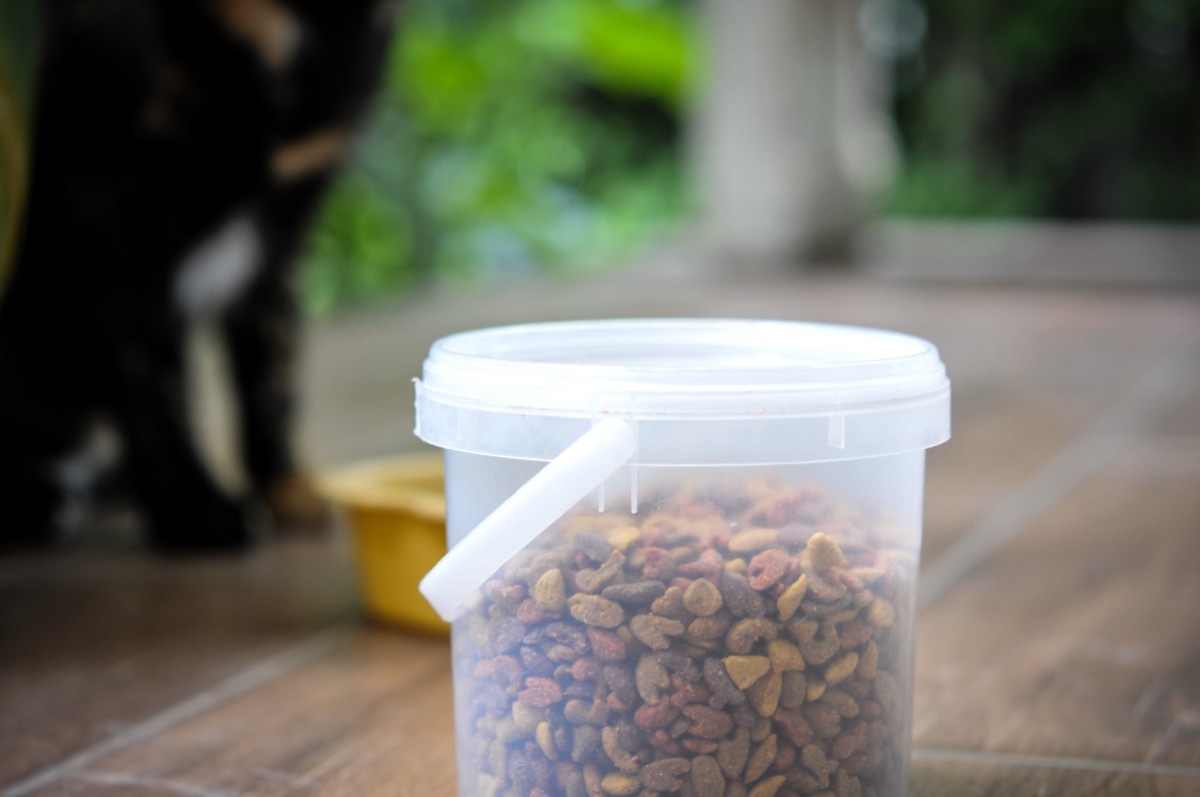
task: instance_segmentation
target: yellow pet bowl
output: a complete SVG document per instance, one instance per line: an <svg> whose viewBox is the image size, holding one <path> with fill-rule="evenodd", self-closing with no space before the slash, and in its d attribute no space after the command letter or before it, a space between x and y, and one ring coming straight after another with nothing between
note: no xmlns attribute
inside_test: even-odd
<svg viewBox="0 0 1200 797"><path fill-rule="evenodd" d="M448 634L449 629L417 590L419 581L445 553L445 502L441 453L367 462L338 470L321 479L322 492L343 508L346 521L356 545L361 594L365 610L370 617L385 624L442 635Z"/></svg>

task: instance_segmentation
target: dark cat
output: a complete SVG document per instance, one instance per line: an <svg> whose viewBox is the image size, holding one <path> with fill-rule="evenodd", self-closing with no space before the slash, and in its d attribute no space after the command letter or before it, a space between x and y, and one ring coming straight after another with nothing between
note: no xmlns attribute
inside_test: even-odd
<svg viewBox="0 0 1200 797"><path fill-rule="evenodd" d="M239 414L242 458L254 491L282 522L311 519L321 507L289 447L298 316L293 277L302 237L378 79L393 24L393 0L43 0L33 162L26 222L14 273L0 307L0 541L44 537L73 475L72 458L99 423L112 422L119 434L126 471L145 515L151 541L160 548L181 550L244 545L250 538L244 502L223 493L204 466L190 437L184 385L184 339L189 322L202 316L217 319L228 351Z"/></svg>

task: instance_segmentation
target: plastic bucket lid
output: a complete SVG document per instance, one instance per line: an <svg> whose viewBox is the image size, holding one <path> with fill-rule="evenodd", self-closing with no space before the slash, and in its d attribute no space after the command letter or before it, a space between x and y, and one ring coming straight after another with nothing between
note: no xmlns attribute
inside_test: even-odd
<svg viewBox="0 0 1200 797"><path fill-rule="evenodd" d="M550 461L604 418L619 417L636 430L638 465L784 464L860 458L928 448L949 438L949 382L935 346L924 340L895 332L847 326L777 321L713 319L650 319L566 322L503 327L455 334L434 343L417 384L416 433L424 441L446 449L492 456Z"/></svg>

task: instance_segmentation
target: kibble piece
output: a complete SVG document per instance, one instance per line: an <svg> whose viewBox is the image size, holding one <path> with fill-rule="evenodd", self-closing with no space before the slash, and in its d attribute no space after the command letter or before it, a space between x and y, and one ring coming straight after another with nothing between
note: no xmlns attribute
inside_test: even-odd
<svg viewBox="0 0 1200 797"><path fill-rule="evenodd" d="M757 591L767 590L776 584L783 576L787 568L788 558L784 552L778 549L768 549L754 556L750 561L747 568L750 586Z"/></svg>
<svg viewBox="0 0 1200 797"><path fill-rule="evenodd" d="M605 628L616 628L622 624L625 617L624 610L615 602L596 595L577 594L569 600L570 614L577 620L587 625Z"/></svg>
<svg viewBox="0 0 1200 797"><path fill-rule="evenodd" d="M535 583L532 589L532 596L538 607L546 612L553 613L561 612L566 606L566 599L565 586L562 571L556 567L542 574Z"/></svg>
<svg viewBox="0 0 1200 797"><path fill-rule="evenodd" d="M601 729L601 735L602 747L607 757L619 771L628 774L636 774L639 768L639 764L632 754L621 745L619 733L615 727L607 726Z"/></svg>
<svg viewBox="0 0 1200 797"><path fill-rule="evenodd" d="M777 738L776 734L770 734L763 742L757 746L747 761L745 772L745 780L750 783L759 779L766 771L774 761L777 753Z"/></svg>
<svg viewBox="0 0 1200 797"><path fill-rule="evenodd" d="M748 655L758 642L765 639L772 640L777 637L778 629L776 624L762 617L749 617L739 621L732 626L726 636L725 642L727 652L737 655Z"/></svg>
<svg viewBox="0 0 1200 797"><path fill-rule="evenodd" d="M779 672L784 672L794 670L802 670L806 667L803 657L796 646L782 639L772 639L767 644L767 653L773 669Z"/></svg>
<svg viewBox="0 0 1200 797"><path fill-rule="evenodd" d="M779 620L784 623L792 618L801 604L808 589L809 577L807 573L801 573L799 577L779 595L776 602Z"/></svg>
<svg viewBox="0 0 1200 797"><path fill-rule="evenodd" d="M751 528L733 535L728 544L728 550L735 553L748 553L755 552L776 544L779 538L779 533L777 529L757 528Z"/></svg>
<svg viewBox="0 0 1200 797"><path fill-rule="evenodd" d="M803 746L800 755L801 763L816 777L821 788L828 788L831 776L838 768L838 762L827 757L822 747L816 743Z"/></svg>
<svg viewBox="0 0 1200 797"><path fill-rule="evenodd" d="M607 561L612 551L612 546L600 535L587 531L581 531L574 536L574 542L576 550L597 564Z"/></svg>
<svg viewBox="0 0 1200 797"><path fill-rule="evenodd" d="M638 694L648 704L658 703L661 697L661 693L670 685L670 677L665 667L653 656L646 655L641 657L636 667L635 674L635 681Z"/></svg>
<svg viewBox="0 0 1200 797"><path fill-rule="evenodd" d="M817 532L809 539L806 550L813 568L819 571L824 571L834 568L846 567L847 560L838 543L829 535L822 532Z"/></svg>
<svg viewBox="0 0 1200 797"><path fill-rule="evenodd" d="M716 759L708 755L701 755L693 759L691 769L691 781L697 797L724 797L726 782L720 766Z"/></svg>
<svg viewBox="0 0 1200 797"><path fill-rule="evenodd" d="M843 770L839 770L835 778L835 792L837 797L863 797L863 792L861 783L859 779Z"/></svg>
<svg viewBox="0 0 1200 797"><path fill-rule="evenodd" d="M521 702L537 708L545 708L555 704L562 700L564 695L561 686L552 679L540 677L531 677L526 679L525 684L526 688L518 693L517 699Z"/></svg>
<svg viewBox="0 0 1200 797"><path fill-rule="evenodd" d="M845 654L827 666L824 674L827 684L837 684L849 677L855 670L858 664L858 654L852 651Z"/></svg>
<svg viewBox="0 0 1200 797"><path fill-rule="evenodd" d="M761 717L768 717L774 714L778 706L782 685L782 678L780 672L772 671L766 676L761 678L747 689L747 697L755 710Z"/></svg>
<svg viewBox="0 0 1200 797"><path fill-rule="evenodd" d="M549 760L553 761L558 758L558 752L555 744L553 740L553 735L550 723L546 721L542 721L537 727L535 731L535 740L538 746Z"/></svg>
<svg viewBox="0 0 1200 797"><path fill-rule="evenodd" d="M749 790L748 797L775 797L783 785L786 779L785 775L778 775L764 779Z"/></svg>
<svg viewBox="0 0 1200 797"><path fill-rule="evenodd" d="M708 617L720 610L723 605L723 599L716 585L706 578L698 578L690 584L682 596L684 606L689 612L698 617Z"/></svg>
<svg viewBox="0 0 1200 797"><path fill-rule="evenodd" d="M870 606L867 613L868 620L874 625L881 628L891 627L895 620L895 609L890 603L882 598L877 597Z"/></svg>
<svg viewBox="0 0 1200 797"><path fill-rule="evenodd" d="M715 706L720 707L726 704L733 705L740 705L745 701L745 697L729 676L724 663L715 658L707 658L703 666L703 676L706 684L712 692L714 700L718 700Z"/></svg>
<svg viewBox="0 0 1200 797"><path fill-rule="evenodd" d="M736 655L723 658L723 663L730 678L739 689L747 689L770 670L770 660L764 656L752 656Z"/></svg>
<svg viewBox="0 0 1200 797"><path fill-rule="evenodd" d="M807 679L803 672L793 670L782 673L780 706L787 708L799 708L807 698Z"/></svg>
<svg viewBox="0 0 1200 797"><path fill-rule="evenodd" d="M628 583L614 584L605 587L601 593L603 597L626 605L637 606L648 605L663 595L668 587L662 581L654 580L646 580Z"/></svg>
<svg viewBox="0 0 1200 797"><path fill-rule="evenodd" d="M703 705L685 705L681 712L693 722L687 732L698 737L715 740L723 738L733 730L734 724L728 713Z"/></svg>
<svg viewBox="0 0 1200 797"><path fill-rule="evenodd" d="M724 603L735 617L761 617L766 615L766 606L762 596L751 587L747 578L739 573L727 570L721 575L719 587Z"/></svg>
<svg viewBox="0 0 1200 797"><path fill-rule="evenodd" d="M667 589L662 596L652 602L650 611L655 615L680 620L687 620L689 615L683 601L683 590L677 586L672 586Z"/></svg>
<svg viewBox="0 0 1200 797"><path fill-rule="evenodd" d="M600 785L605 794L621 797L637 794L641 788L641 782L637 776L617 773L610 773L602 778Z"/></svg>
<svg viewBox="0 0 1200 797"><path fill-rule="evenodd" d="M652 650L667 650L671 645L670 637L682 635L685 630L683 623L678 620L654 615L647 614L633 617L630 621L629 626L631 631L636 638Z"/></svg>
<svg viewBox="0 0 1200 797"><path fill-rule="evenodd" d="M696 640L705 641L711 641L716 640L724 636L731 624L727 620L716 617L698 617L689 624L687 630L688 635Z"/></svg>
<svg viewBox="0 0 1200 797"><path fill-rule="evenodd" d="M689 772L691 767L691 762L687 759L679 757L662 759L646 765L641 771L640 775L642 784L649 789L662 792L678 791L683 786L680 776Z"/></svg>
<svg viewBox="0 0 1200 797"><path fill-rule="evenodd" d="M726 777L734 781L739 780L747 763L750 751L750 739L749 732L743 728L739 728L733 736L721 741L718 746L717 755L717 760Z"/></svg>
<svg viewBox="0 0 1200 797"><path fill-rule="evenodd" d="M860 677L868 681L873 680L876 676L878 671L879 651L877 644L873 641L869 641L865 646L859 658L858 668L857 672Z"/></svg>

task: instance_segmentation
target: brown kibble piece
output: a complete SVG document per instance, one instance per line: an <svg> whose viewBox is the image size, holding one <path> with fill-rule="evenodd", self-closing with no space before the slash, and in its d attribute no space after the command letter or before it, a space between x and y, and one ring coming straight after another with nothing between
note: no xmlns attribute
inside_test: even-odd
<svg viewBox="0 0 1200 797"><path fill-rule="evenodd" d="M578 594L571 597L569 602L571 615L577 620L587 625L610 629L619 627L623 622L625 615L621 606L615 602L596 595L588 595Z"/></svg>
<svg viewBox="0 0 1200 797"><path fill-rule="evenodd" d="M605 587L601 593L603 597L626 605L639 606L648 605L663 595L668 587L661 581L649 580L629 583L613 584Z"/></svg>
<svg viewBox="0 0 1200 797"><path fill-rule="evenodd" d="M799 671L787 671L782 674L782 683L780 701L780 705L785 708L799 708L807 698L807 680L805 674Z"/></svg>
<svg viewBox="0 0 1200 797"><path fill-rule="evenodd" d="M670 684L670 679L668 671L657 659L650 655L643 655L635 668L635 682L639 696L648 704L653 704L659 702L662 693Z"/></svg>
<svg viewBox="0 0 1200 797"><path fill-rule="evenodd" d="M553 740L553 736L550 722L544 721L539 724L535 730L535 740L538 746L546 757L552 761L556 760L558 756L557 748Z"/></svg>
<svg viewBox="0 0 1200 797"><path fill-rule="evenodd" d="M826 682L831 685L839 683L851 675L855 670L858 664L858 655L854 652L848 652L830 664L826 669L824 675Z"/></svg>
<svg viewBox="0 0 1200 797"><path fill-rule="evenodd" d="M836 604L832 607L822 607L814 605L814 610L820 609L827 612L831 612L849 606L851 599L847 594L847 587L839 581L828 580L813 572L809 580L809 595L818 603ZM808 606L810 602L802 602L801 607L803 609Z"/></svg>
<svg viewBox="0 0 1200 797"><path fill-rule="evenodd" d="M836 540L823 532L817 532L810 537L806 549L812 566L815 570L822 571L837 567L845 567L847 563L846 558Z"/></svg>
<svg viewBox="0 0 1200 797"><path fill-rule="evenodd" d="M809 577L807 573L801 573L797 580L780 594L776 601L780 621L785 622L791 619L799 607L808 589Z"/></svg>
<svg viewBox="0 0 1200 797"><path fill-rule="evenodd" d="M726 636L725 642L727 652L736 655L748 655L760 640L774 640L779 632L776 624L764 618L758 617L751 617L740 620L732 626Z"/></svg>
<svg viewBox="0 0 1200 797"><path fill-rule="evenodd" d="M820 628L819 621L814 618L809 617L807 618L793 620L787 624L787 628L788 632L797 643L801 645L807 644L813 640Z"/></svg>
<svg viewBox="0 0 1200 797"><path fill-rule="evenodd" d="M743 728L739 728L732 737L722 740L719 744L717 754L717 760L726 777L732 780L739 780L748 760L750 749L750 741L749 732Z"/></svg>
<svg viewBox="0 0 1200 797"><path fill-rule="evenodd" d="M768 717L774 714L778 706L782 685L782 678L780 672L772 671L765 677L761 678L747 689L746 694L752 706L761 717Z"/></svg>
<svg viewBox="0 0 1200 797"><path fill-rule="evenodd" d="M807 699L810 703L819 700L826 690L826 682L821 677L813 677L808 680Z"/></svg>
<svg viewBox="0 0 1200 797"><path fill-rule="evenodd" d="M625 555L619 551L613 551L607 560L598 568L580 570L575 577L575 583L579 590L590 593L597 593L611 582L620 573L625 561Z"/></svg>
<svg viewBox="0 0 1200 797"><path fill-rule="evenodd" d="M827 739L836 736L841 730L841 715L833 708L818 702L805 705L802 710L803 715L810 726L818 737Z"/></svg>
<svg viewBox="0 0 1200 797"><path fill-rule="evenodd" d="M662 596L652 602L650 611L655 615L680 620L688 619L689 615L683 601L683 590L677 586L670 586Z"/></svg>
<svg viewBox="0 0 1200 797"><path fill-rule="evenodd" d="M691 767L691 781L697 797L724 797L726 782L720 766L716 759L709 755L702 755L693 759Z"/></svg>
<svg viewBox="0 0 1200 797"><path fill-rule="evenodd" d="M891 627L895 620L895 610L892 604L882 598L877 597L871 604L867 612L867 618L874 625L881 628Z"/></svg>
<svg viewBox="0 0 1200 797"><path fill-rule="evenodd" d="M831 774L838 769L837 761L829 759L820 745L816 744L808 744L801 749L800 758L802 765L816 777L821 788L828 788Z"/></svg>
<svg viewBox="0 0 1200 797"><path fill-rule="evenodd" d="M692 720L692 724L688 732L697 737L716 740L724 737L733 730L734 724L732 719L727 712L717 710L704 705L695 704L682 707L682 714Z"/></svg>
<svg viewBox="0 0 1200 797"><path fill-rule="evenodd" d="M707 658L703 666L703 677L706 684L712 692L715 700L714 706L720 706L726 704L737 706L745 702L745 697L729 676L725 666L718 658Z"/></svg>
<svg viewBox="0 0 1200 797"><path fill-rule="evenodd" d="M692 614L698 617L708 617L720 610L723 604L723 599L716 585L706 578L698 578L689 585L682 597L684 607Z"/></svg>
<svg viewBox="0 0 1200 797"><path fill-rule="evenodd" d="M857 671L859 676L869 681L874 679L878 671L879 649L874 641L869 641L864 648L862 653L859 658L858 669Z"/></svg>
<svg viewBox="0 0 1200 797"><path fill-rule="evenodd" d="M633 617L629 624L630 630L637 639L653 650L666 650L671 646L670 637L682 635L686 628L679 620L648 614Z"/></svg>
<svg viewBox="0 0 1200 797"><path fill-rule="evenodd" d="M644 555L643 575L646 580L659 580L667 582L674 576L676 565L675 560L668 551L657 547L648 547L642 550Z"/></svg>
<svg viewBox="0 0 1200 797"><path fill-rule="evenodd" d="M757 591L766 590L775 585L783 576L786 570L788 558L784 552L778 549L768 549L756 555L750 560L747 570L750 586Z"/></svg>
<svg viewBox="0 0 1200 797"><path fill-rule="evenodd" d="M863 790L860 780L843 769L840 769L835 778L835 791L836 797L863 797Z"/></svg>
<svg viewBox="0 0 1200 797"><path fill-rule="evenodd" d="M724 636L730 625L728 618L712 617L699 617L690 623L687 630L688 635L697 640L708 641L719 639Z"/></svg>
<svg viewBox="0 0 1200 797"><path fill-rule="evenodd" d="M533 706L526 702L518 700L513 703L511 713L516 727L525 732L532 732L545 717L545 709Z"/></svg>
<svg viewBox="0 0 1200 797"><path fill-rule="evenodd" d="M737 655L725 657L722 661L729 677L738 688L744 690L756 682L770 670L770 660L764 656L752 656Z"/></svg>
<svg viewBox="0 0 1200 797"><path fill-rule="evenodd" d="M777 775L763 780L750 789L747 797L775 797L783 785L786 779L785 775Z"/></svg>
<svg viewBox="0 0 1200 797"><path fill-rule="evenodd" d="M639 768L639 764L632 754L621 746L618 731L614 726L607 726L601 729L602 748L609 759L620 772L628 774L636 774Z"/></svg>
<svg viewBox="0 0 1200 797"><path fill-rule="evenodd" d="M518 693L517 699L521 702L539 708L545 708L560 702L564 697L562 688L553 679L538 677L530 677L525 680L526 688Z"/></svg>
<svg viewBox="0 0 1200 797"><path fill-rule="evenodd" d="M774 761L777 753L777 738L775 734L771 734L756 748L747 761L745 772L745 782L751 782L756 781L764 774Z"/></svg>
<svg viewBox="0 0 1200 797"><path fill-rule="evenodd" d="M757 528L750 528L735 534L731 537L727 546L729 551L735 553L752 553L776 544L779 538L779 533L777 529Z"/></svg>
<svg viewBox="0 0 1200 797"><path fill-rule="evenodd" d="M600 785L604 792L615 797L625 797L636 794L641 790L641 782L637 776L619 773L610 773L602 778Z"/></svg>
<svg viewBox="0 0 1200 797"><path fill-rule="evenodd" d="M791 709L781 709L773 716L776 726L786 739L798 747L808 744L812 741L814 734L812 729L799 710Z"/></svg>
<svg viewBox="0 0 1200 797"><path fill-rule="evenodd" d="M532 596L539 608L548 613L559 613L566 607L566 598L564 580L562 572L559 568L553 568L542 574L535 583L532 589Z"/></svg>
<svg viewBox="0 0 1200 797"><path fill-rule="evenodd" d="M798 648L785 640L773 639L767 643L767 653L773 669L781 673L794 670L804 670L805 662Z"/></svg>
<svg viewBox="0 0 1200 797"><path fill-rule="evenodd" d="M727 570L721 574L719 588L725 604L735 617L763 617L766 613L766 606L762 596L750 586L747 578L743 574Z"/></svg>
<svg viewBox="0 0 1200 797"><path fill-rule="evenodd" d="M679 776L688 773L692 764L685 758L675 757L662 759L646 765L641 771L640 775L642 784L649 789L661 792L679 791L683 784Z"/></svg>
<svg viewBox="0 0 1200 797"><path fill-rule="evenodd" d="M589 626L587 630L587 636L593 653L598 660L605 662L615 662L622 661L626 658L627 652L626 645L619 635L611 631Z"/></svg>

